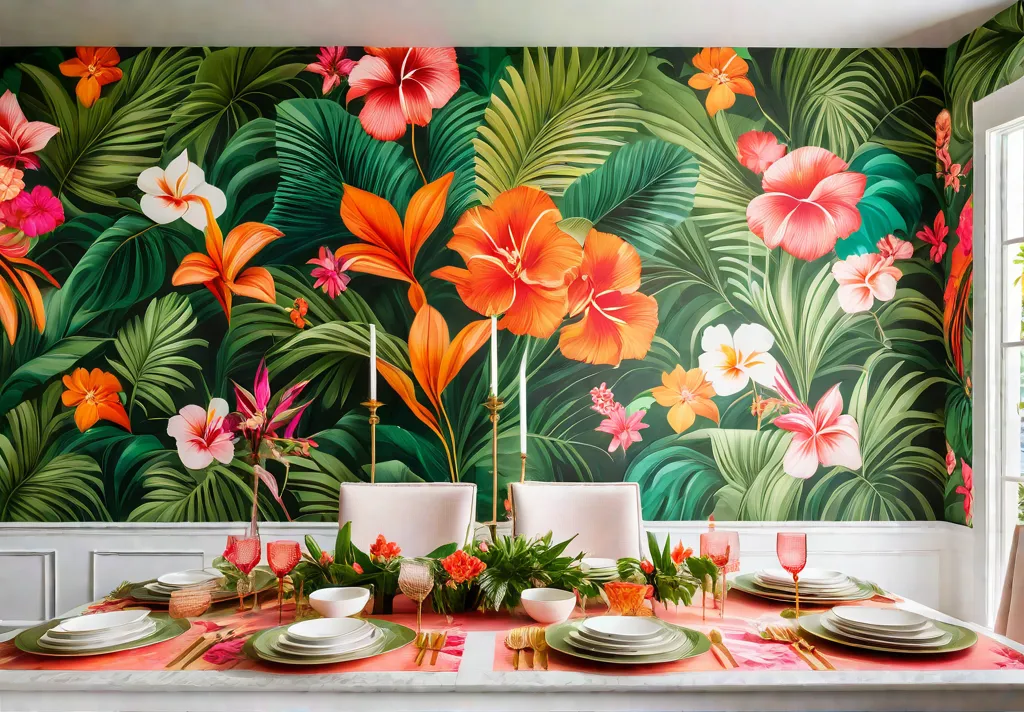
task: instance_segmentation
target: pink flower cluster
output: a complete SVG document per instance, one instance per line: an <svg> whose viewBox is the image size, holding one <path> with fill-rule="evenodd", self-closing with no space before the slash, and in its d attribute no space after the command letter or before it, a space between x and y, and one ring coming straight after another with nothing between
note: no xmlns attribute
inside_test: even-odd
<svg viewBox="0 0 1024 712"><path fill-rule="evenodd" d="M60 201L46 186L36 186L30 191L26 190L24 170L38 169L41 164L35 152L42 150L51 138L58 133L58 128L43 122L31 122L26 119L14 94L9 89L0 98L0 230L20 232L30 238L49 233L64 222L64 211Z"/></svg>
<svg viewBox="0 0 1024 712"><path fill-rule="evenodd" d="M631 414L627 413L625 406L615 401L613 392L608 388L606 383L602 382L600 386L593 388L590 392L593 404L591 409L607 417L595 430L612 435L612 439L608 448L608 452L614 452L621 446L624 453L631 444L642 440L639 431L650 426L641 421L646 414L646 410L639 410Z"/></svg>

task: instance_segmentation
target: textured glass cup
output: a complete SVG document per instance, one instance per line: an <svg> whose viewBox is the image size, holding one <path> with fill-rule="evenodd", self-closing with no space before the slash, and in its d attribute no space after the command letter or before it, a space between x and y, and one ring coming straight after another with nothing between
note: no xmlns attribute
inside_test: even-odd
<svg viewBox="0 0 1024 712"><path fill-rule="evenodd" d="M199 617L209 609L212 603L212 594L209 589L187 588L185 589L171 592L168 608L168 613L171 618L180 619L185 619Z"/></svg>
<svg viewBox="0 0 1024 712"><path fill-rule="evenodd" d="M398 587L404 595L417 603L417 624L416 631L418 635L421 631L421 618L423 602L432 589L434 583L432 567L429 563L414 559L405 559L401 562L398 580Z"/></svg>
<svg viewBox="0 0 1024 712"><path fill-rule="evenodd" d="M237 583L236 589L239 596L239 611L245 611L244 596L253 591L255 587L250 574L261 559L261 543L259 537L229 535L227 539L227 546L224 552L224 557L239 569L242 574ZM255 610L256 603L252 606Z"/></svg>
<svg viewBox="0 0 1024 712"><path fill-rule="evenodd" d="M301 551L298 542L287 540L278 540L267 543L267 562L271 569L278 578L278 588L279 626L283 621L283 578L291 572L301 559ZM296 598L296 610L298 604Z"/></svg>
<svg viewBox="0 0 1024 712"><path fill-rule="evenodd" d="M798 575L805 568L807 556L806 533L780 532L777 535L777 557L783 569L792 574L794 583L796 615L799 619L799 592Z"/></svg>

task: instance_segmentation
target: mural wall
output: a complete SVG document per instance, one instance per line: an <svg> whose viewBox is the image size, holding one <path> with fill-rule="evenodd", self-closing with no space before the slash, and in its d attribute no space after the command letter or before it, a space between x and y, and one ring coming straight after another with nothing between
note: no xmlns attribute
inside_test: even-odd
<svg viewBox="0 0 1024 712"><path fill-rule="evenodd" d="M378 429L378 480L478 481L481 511L490 510L490 427L487 410L489 315L499 315L500 478L519 477L518 377L526 359L529 479L639 482L648 519L841 520L970 519L971 100L1017 72L1024 28L1019 5L948 50L703 48L60 48L0 50L0 414L0 521L246 521L256 469L265 519L335 520L338 482L368 479L369 324L376 327L382 425Z"/></svg>

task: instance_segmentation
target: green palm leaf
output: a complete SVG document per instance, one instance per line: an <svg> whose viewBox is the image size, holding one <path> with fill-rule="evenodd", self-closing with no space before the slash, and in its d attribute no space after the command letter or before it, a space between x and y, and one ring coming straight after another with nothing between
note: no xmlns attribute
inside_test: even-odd
<svg viewBox="0 0 1024 712"><path fill-rule="evenodd" d="M237 225L249 221L263 222L272 206L279 172L279 166L276 153L276 122L265 118L257 118L245 124L232 136L207 175L207 182L224 190L227 201L227 210L218 219L219 224L227 226Z"/></svg>
<svg viewBox="0 0 1024 712"><path fill-rule="evenodd" d="M639 48L557 48L551 53L542 48L524 52L522 71L510 66L500 83L501 91L493 94L475 142L477 184L482 202L490 202L502 192L521 185L538 187L554 195L561 195L573 180L601 164L613 149L622 144L625 136L636 131L638 117L629 115L637 109L635 100L640 95L635 82L647 63L647 51Z"/></svg>
<svg viewBox="0 0 1024 712"><path fill-rule="evenodd" d="M195 80L184 100L178 105L171 117L173 124L167 131L167 156L174 157L187 147L191 150L194 160L202 166L208 154L217 155L233 134L249 121L272 112L275 103L285 99L299 97L312 92L309 84L297 78L306 66L301 50L290 48L256 47L229 47L207 53L195 74Z"/></svg>
<svg viewBox="0 0 1024 712"><path fill-rule="evenodd" d="M673 435L654 442L645 448L638 457L631 462L624 480L640 484L643 519L677 521L706 519L714 511L714 495L725 483L714 460L702 453L679 443L679 437Z"/></svg>
<svg viewBox="0 0 1024 712"><path fill-rule="evenodd" d="M811 520L877 521L933 519L942 512L943 488L946 478L945 462L939 450L943 440L943 421L941 415L941 400L934 404L927 393L942 380L906 369L899 356L882 352L868 360L863 374L854 388L848 411L860 425L860 447L864 465L856 472L840 467L831 469L816 481L807 498L804 517ZM895 363L884 371L886 361Z"/></svg>
<svg viewBox="0 0 1024 712"><path fill-rule="evenodd" d="M715 518L729 520L783 521L797 518L803 481L786 474L783 469L783 460L792 436L781 430L730 430L711 429L694 433L694 437L705 435L710 438L716 462L726 485L715 493Z"/></svg>
<svg viewBox="0 0 1024 712"><path fill-rule="evenodd" d="M49 445L70 422L72 412L58 413L62 386L55 382L36 400L23 402L8 414L6 432L0 435L0 522L21 522L99 520L110 520L101 498L103 484L99 476L100 470L93 458L78 454L54 454Z"/></svg>
<svg viewBox="0 0 1024 712"><path fill-rule="evenodd" d="M120 361L110 360L111 367L133 386L128 405L129 418L136 404L149 416L147 406L154 408L160 413L169 414L177 411L169 393L174 390L184 390L192 386L192 380L182 373L181 369L201 370L200 364L182 354L189 348L207 346L205 339L189 338L197 323L188 299L179 294L173 293L150 302L143 317L135 317L119 331L114 343Z"/></svg>
<svg viewBox="0 0 1024 712"><path fill-rule="evenodd" d="M58 79L44 70L28 64L18 64L19 68L39 86L51 119L61 130L40 154L42 161L58 182L56 193L67 202L69 193L91 203L113 207L121 207L115 191L134 184L141 171L159 162L165 132L171 121L171 114L184 96L200 61L190 49L146 49L122 63L123 78L103 91L104 95L88 110L69 96Z"/></svg>
<svg viewBox="0 0 1024 712"><path fill-rule="evenodd" d="M606 162L592 172L581 176L568 187L562 202L562 215L567 218L578 217L586 219L599 230L615 234L629 241L645 256L657 254L663 244L672 239L672 230L683 222L692 209L699 172L697 160L686 148L657 139L637 141L622 147L611 154Z"/></svg>

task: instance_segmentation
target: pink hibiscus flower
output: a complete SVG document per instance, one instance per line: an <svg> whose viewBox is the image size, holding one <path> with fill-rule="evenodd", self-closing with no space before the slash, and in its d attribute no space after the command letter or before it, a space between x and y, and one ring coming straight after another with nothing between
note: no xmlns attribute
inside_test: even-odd
<svg viewBox="0 0 1024 712"><path fill-rule="evenodd" d="M60 200L54 196L51 190L44 186L36 186L31 192L22 191L12 200L0 204L0 223L21 230L27 237L34 237L51 232L64 222L64 211Z"/></svg>
<svg viewBox="0 0 1024 712"><path fill-rule="evenodd" d="M59 127L42 122L29 122L24 115L16 96L8 89L0 98L0 166L17 167L19 163L29 169L39 169L40 163L35 153L43 149L51 138L59 132Z"/></svg>
<svg viewBox="0 0 1024 712"><path fill-rule="evenodd" d="M779 143L775 135L769 132L757 131L750 131L741 135L737 141L738 159L741 164L755 173L762 174L774 163L783 157L787 151L787 145Z"/></svg>
<svg viewBox="0 0 1024 712"><path fill-rule="evenodd" d="M930 256L933 262L937 263L941 262L946 251L947 247L945 240L948 233L948 229L944 214L941 210L934 219L933 227L923 226L922 230L915 235L924 242L932 246L930 252Z"/></svg>
<svg viewBox="0 0 1024 712"><path fill-rule="evenodd" d="M913 245L909 242L896 237L890 234L878 241L877 245L880 255L893 261L904 259L909 259L913 257Z"/></svg>
<svg viewBox="0 0 1024 712"><path fill-rule="evenodd" d="M844 311L851 314L870 310L876 298L883 302L894 298L898 279L902 276L902 272L891 264L891 260L876 252L863 255L852 255L843 261L833 264L832 273L840 286L837 293L840 305Z"/></svg>
<svg viewBox="0 0 1024 712"><path fill-rule="evenodd" d="M307 264L319 265L311 271L311 276L315 278L314 289L323 287L323 291L333 299L346 289L352 277L345 273L354 260L349 260L344 263L333 254L328 248L321 246L319 250L319 257L307 261Z"/></svg>
<svg viewBox="0 0 1024 712"><path fill-rule="evenodd" d="M341 78L349 75L357 63L353 60L345 58L346 48L334 46L332 47L321 47L317 57L317 61L308 65L304 70L323 76L322 94L326 95L341 83Z"/></svg>
<svg viewBox="0 0 1024 712"><path fill-rule="evenodd" d="M608 452L615 452L621 444L624 453L631 444L642 440L639 431L650 426L641 422L646 414L646 410L639 410L629 416L624 406L619 404L595 430L599 432L607 433L612 435L612 439L608 448Z"/></svg>
<svg viewBox="0 0 1024 712"><path fill-rule="evenodd" d="M797 149L773 163L765 170L762 180L763 194L754 198L746 208L749 228L770 248L780 247L798 259L815 260L833 250L838 240L849 236L861 226L861 219L857 206L865 191L866 175L846 171L847 163L825 149L811 146Z"/></svg>
<svg viewBox="0 0 1024 712"><path fill-rule="evenodd" d="M593 403L591 409L605 416L610 416L612 412L619 405L615 402L613 392L607 387L605 382L602 382L600 386L594 388L589 392Z"/></svg>
<svg viewBox="0 0 1024 712"><path fill-rule="evenodd" d="M818 402L813 410L801 403L780 369L777 375L776 388L789 402L797 404L790 413L777 417L774 422L777 427L794 433L783 462L784 471L791 476L806 480L814 475L820 465L830 466L843 466L855 471L862 466L862 458L859 446L859 425L851 415L842 415L843 402L838 383L827 391Z"/></svg>
<svg viewBox="0 0 1024 712"><path fill-rule="evenodd" d="M194 470L201 470L210 465L214 459L223 464L229 464L234 456L234 437L225 420L229 413L228 403L222 398L213 398L207 410L198 405L188 405L182 408L179 413L168 420L167 433L176 440L178 455L185 467Z"/></svg>
<svg viewBox="0 0 1024 712"><path fill-rule="evenodd" d="M442 108L459 89L460 77L454 48L448 47L437 48L399 47L388 48L366 47L368 54L363 56L352 70L349 79L347 102L366 96L365 103L358 117L365 131L378 140L396 140L405 134L407 124L425 126L429 123L433 109Z"/></svg>
<svg viewBox="0 0 1024 712"><path fill-rule="evenodd" d="M956 230L956 233L960 241L959 245L963 248L965 256L971 255L973 251L973 194L965 204L961 212Z"/></svg>
<svg viewBox="0 0 1024 712"><path fill-rule="evenodd" d="M962 473L964 484L956 487L955 491L964 496L963 505L966 523L971 525L973 514L973 472L972 468L966 461L962 461Z"/></svg>

